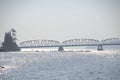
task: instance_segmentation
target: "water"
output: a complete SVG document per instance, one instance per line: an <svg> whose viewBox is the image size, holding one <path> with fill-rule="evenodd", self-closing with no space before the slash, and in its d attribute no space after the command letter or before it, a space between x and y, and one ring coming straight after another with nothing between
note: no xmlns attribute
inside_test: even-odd
<svg viewBox="0 0 120 80"><path fill-rule="evenodd" d="M0 53L0 65L4 66L4 68L0 68L0 80L120 80L120 51L102 51L96 52L98 51L94 51L92 52L14 52Z"/></svg>

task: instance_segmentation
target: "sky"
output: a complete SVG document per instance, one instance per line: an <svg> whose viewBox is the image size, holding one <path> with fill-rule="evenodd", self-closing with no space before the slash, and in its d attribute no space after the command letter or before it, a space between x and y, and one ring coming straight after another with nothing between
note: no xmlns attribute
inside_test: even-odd
<svg viewBox="0 0 120 80"><path fill-rule="evenodd" d="M3 41L5 32L7 32L12 28L14 28L17 32L17 38L19 41L20 42L30 40L42 39L46 39L53 40L62 41L70 39L88 38L102 40L108 38L112 38L116 37L120 38L120 0L0 0L0 41Z"/></svg>

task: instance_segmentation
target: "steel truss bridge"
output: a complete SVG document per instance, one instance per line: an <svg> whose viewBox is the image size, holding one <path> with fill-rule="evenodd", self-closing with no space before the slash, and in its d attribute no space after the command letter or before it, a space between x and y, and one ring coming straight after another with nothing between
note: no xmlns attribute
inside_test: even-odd
<svg viewBox="0 0 120 80"><path fill-rule="evenodd" d="M64 49L64 47L68 47L79 46L98 46L97 50L103 50L103 47L101 46L108 45L120 45L120 38L110 38L103 40L100 41L95 39L87 39L83 38L85 39L72 39L64 41L61 43L59 41L51 40L43 40L45 39L41 40L32 40L21 42L19 45L20 48L34 48L49 47L59 47L58 50L59 51L63 51Z"/></svg>

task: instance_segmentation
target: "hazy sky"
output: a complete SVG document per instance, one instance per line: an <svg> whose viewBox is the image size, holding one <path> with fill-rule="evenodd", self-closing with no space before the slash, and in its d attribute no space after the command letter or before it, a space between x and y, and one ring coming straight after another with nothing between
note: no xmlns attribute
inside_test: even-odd
<svg viewBox="0 0 120 80"><path fill-rule="evenodd" d="M0 0L0 41L3 41L4 35L4 33L8 31L12 28L14 28L17 32L17 37L20 42L22 41L38 39L50 39L54 40L63 41L68 39L81 38L87 38L102 39L114 37L120 37L120 0Z"/></svg>

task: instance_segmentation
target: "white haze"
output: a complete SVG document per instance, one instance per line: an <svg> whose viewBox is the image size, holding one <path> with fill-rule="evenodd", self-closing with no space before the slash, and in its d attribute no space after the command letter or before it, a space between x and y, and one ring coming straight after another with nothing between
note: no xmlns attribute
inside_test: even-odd
<svg viewBox="0 0 120 80"><path fill-rule="evenodd" d="M54 40L63 41L67 39L82 38L92 38L101 40L104 39L114 37L120 37L120 33L119 29L120 23L120 1L118 0L0 0L0 41L3 41L4 37L4 33L8 31L12 28L16 29L17 33L17 37L19 41L20 42L28 40L39 39L50 39Z"/></svg>

